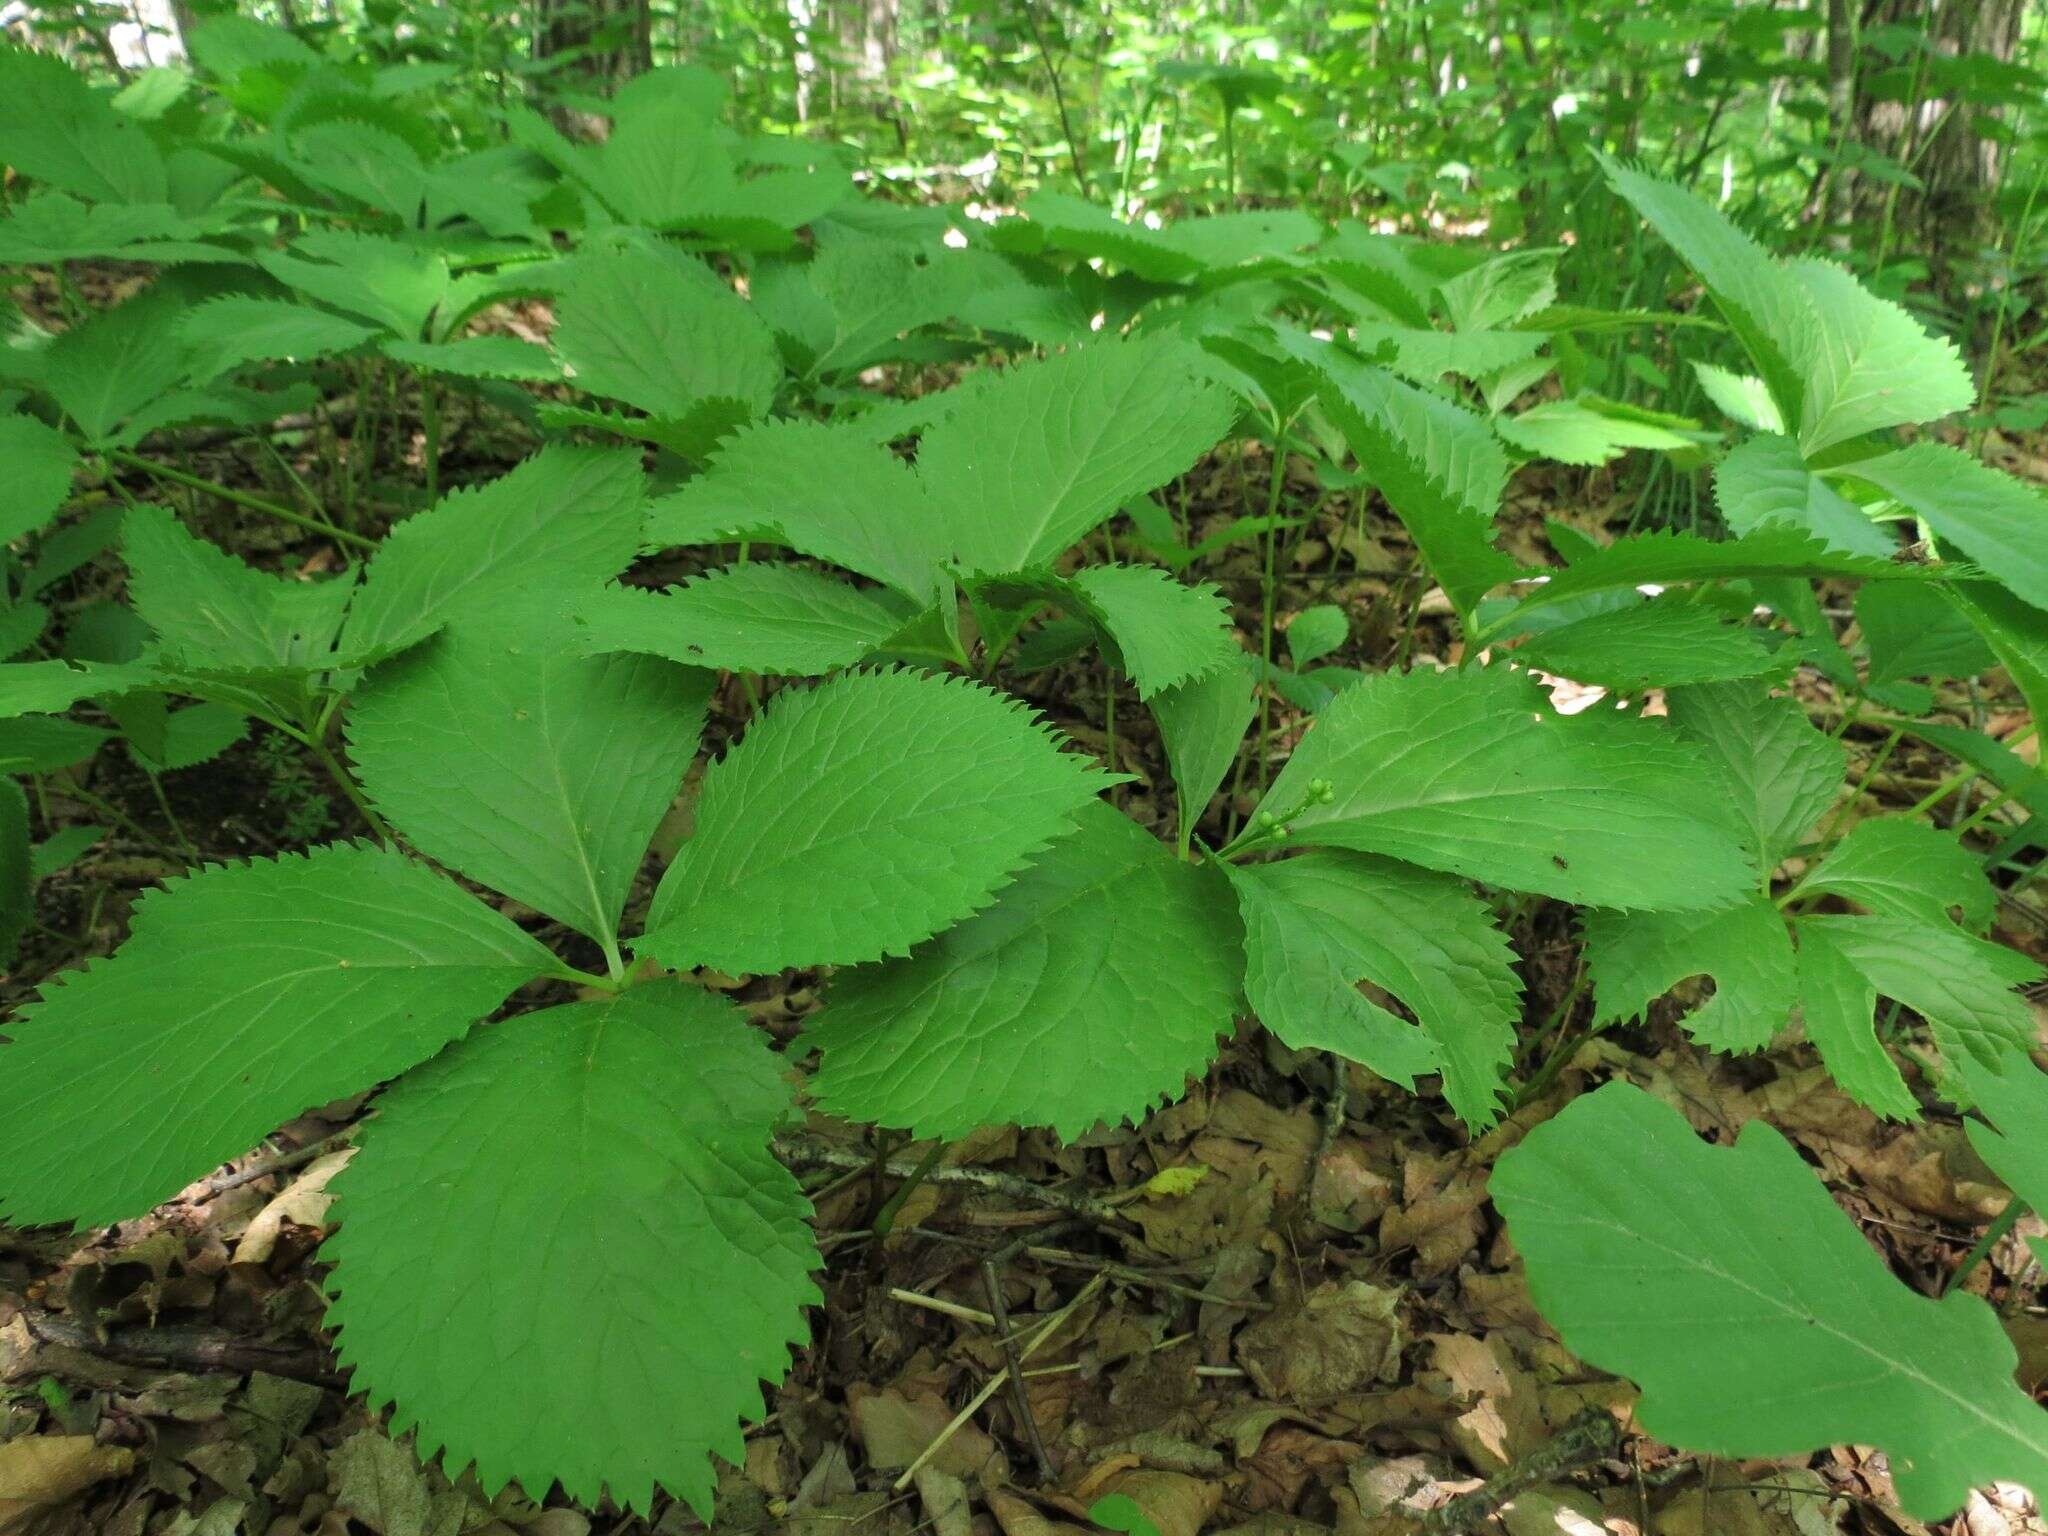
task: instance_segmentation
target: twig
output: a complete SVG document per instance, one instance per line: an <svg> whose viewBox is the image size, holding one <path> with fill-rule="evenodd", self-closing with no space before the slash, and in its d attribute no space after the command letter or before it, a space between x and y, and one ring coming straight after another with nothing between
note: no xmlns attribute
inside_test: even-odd
<svg viewBox="0 0 2048 1536"><path fill-rule="evenodd" d="M997 1317L992 1313L900 1287L891 1287L887 1293L889 1298L900 1303L936 1312L951 1317L989 1327L1000 1326Z"/></svg>
<svg viewBox="0 0 2048 1536"><path fill-rule="evenodd" d="M892 1486L894 1492L901 1493L910 1486L916 1474L973 1416L1008 1381L1010 1370L1007 1365L991 1378L959 1413L949 1422L904 1471ZM1064 1307L1044 1323L1017 1352L1019 1362L1029 1358L1078 1308L1100 1290L1106 1282L1097 1275Z"/></svg>
<svg viewBox="0 0 2048 1536"><path fill-rule="evenodd" d="M1419 1527L1427 1533L1450 1533L1470 1531L1524 1490L1613 1455L1621 1446L1621 1430L1609 1410L1593 1404L1576 1415L1554 1437L1473 1492L1459 1496L1427 1514Z"/></svg>
<svg viewBox="0 0 2048 1536"><path fill-rule="evenodd" d="M1057 1478L1057 1470L1049 1455L1031 1407L1022 1371L1021 1358L1010 1322L997 1263L994 1258L987 1258L979 1266L1004 1356L1013 1409L1020 1421L1043 1480L1050 1484Z"/></svg>
<svg viewBox="0 0 2048 1536"><path fill-rule="evenodd" d="M125 1364L175 1368L199 1372L246 1372L258 1370L336 1390L346 1390L347 1377L328 1369L324 1351L263 1344L226 1330L183 1325L125 1329L101 1338L92 1328L38 1309L25 1309L17 1315L34 1341Z"/></svg>
<svg viewBox="0 0 2048 1536"><path fill-rule="evenodd" d="M1140 1268L1033 1244L1024 1250L1029 1257L1054 1266L1083 1269L1185 1299L1255 1311L1270 1311L1272 1304L1230 1297L1167 1280Z"/></svg>
<svg viewBox="0 0 2048 1536"><path fill-rule="evenodd" d="M974 1187L985 1192L1044 1205L1099 1224L1112 1224L1119 1219L1114 1209L1096 1199L1038 1185L1020 1177L988 1169L965 1167L940 1167L925 1175L928 1183ZM865 1170L872 1166L873 1158L861 1152L834 1147L800 1134L787 1133L774 1137L773 1148L778 1157L793 1167L817 1166ZM909 1179L916 1171L916 1164L894 1158L883 1165L883 1172L892 1178Z"/></svg>
<svg viewBox="0 0 2048 1536"><path fill-rule="evenodd" d="M260 1158L238 1171L209 1180L192 1203L204 1203L224 1193L270 1176L306 1165L347 1142L354 1136L356 1128L351 1126L301 1147Z"/></svg>

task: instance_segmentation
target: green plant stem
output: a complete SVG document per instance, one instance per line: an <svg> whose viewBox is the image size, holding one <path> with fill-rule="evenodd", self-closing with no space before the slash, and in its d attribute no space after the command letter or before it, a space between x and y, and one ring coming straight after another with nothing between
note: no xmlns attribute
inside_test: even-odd
<svg viewBox="0 0 2048 1536"><path fill-rule="evenodd" d="M2025 1201L2015 1195L1982 1235L1943 1287L1943 1295L1961 1288L1976 1267L1986 1259L1997 1242L2010 1232L2017 1222L2029 1209Z"/></svg>
<svg viewBox="0 0 2048 1536"><path fill-rule="evenodd" d="M604 976L582 970L558 961L553 969L545 974L555 979L590 988L614 993L623 989L623 979L619 977Z"/></svg>
<svg viewBox="0 0 2048 1536"><path fill-rule="evenodd" d="M419 375L423 436L423 448L427 501L430 506L439 499L439 464L441 441L441 428L437 382L431 372L422 370Z"/></svg>
<svg viewBox="0 0 2048 1536"><path fill-rule="evenodd" d="M106 455L110 460L188 488L206 493L233 504L274 517L312 532L366 549L375 549L376 540L340 528L269 501L249 495L200 476L159 463L122 449L107 449Z"/></svg>
<svg viewBox="0 0 2048 1536"><path fill-rule="evenodd" d="M1264 677L1270 673L1273 661L1278 576L1276 567L1277 529L1270 525L1283 495L1286 457L1284 440L1276 438L1273 461L1270 473L1265 515L1269 523L1263 534L1261 653L1263 663L1258 748L1258 780L1261 793L1266 789L1268 781L1268 755L1271 720L1271 692L1263 686Z"/></svg>
<svg viewBox="0 0 2048 1536"><path fill-rule="evenodd" d="M877 1212L871 1227L872 1237L883 1240L892 1232L896 1220L908 1199L938 1165L946 1148L945 1140L938 1140L924 1155L909 1176L894 1191Z"/></svg>
<svg viewBox="0 0 2048 1536"><path fill-rule="evenodd" d="M1224 108L1222 134L1226 175L1226 208L1234 211L1237 197L1237 180L1234 129L1234 110L1226 103Z"/></svg>
<svg viewBox="0 0 2048 1536"><path fill-rule="evenodd" d="M200 862L200 855L197 848L185 831L170 804L159 774L154 770L145 768L145 773L157 804L171 832L185 857L195 864Z"/></svg>
<svg viewBox="0 0 2048 1536"><path fill-rule="evenodd" d="M331 780L345 795L378 841L388 845L394 840L390 829L365 796L347 768L322 738L299 736L326 772Z"/></svg>
<svg viewBox="0 0 2048 1536"><path fill-rule="evenodd" d="M1557 1030L1556 1042L1538 1070L1513 1094L1513 1106L1518 1108L1532 1101L1548 1088L1561 1071L1572 1053L1566 1048L1570 1042L1570 1014L1584 993L1590 977L1582 961L1570 987L1539 1034L1539 1038Z"/></svg>

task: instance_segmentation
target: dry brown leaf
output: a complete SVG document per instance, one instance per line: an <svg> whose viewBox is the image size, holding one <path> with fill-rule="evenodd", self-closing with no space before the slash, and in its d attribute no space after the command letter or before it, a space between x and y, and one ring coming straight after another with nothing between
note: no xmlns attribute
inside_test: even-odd
<svg viewBox="0 0 2048 1536"><path fill-rule="evenodd" d="M874 1389L857 1383L848 1394L853 1429L872 1468L891 1472L909 1467L955 1417L955 1410L935 1394L901 1392L893 1388ZM932 1457L930 1464L955 1476L976 1477L1005 1464L999 1449L986 1433L971 1422L961 1426Z"/></svg>
<svg viewBox="0 0 2048 1536"><path fill-rule="evenodd" d="M1398 1379L1405 1332L1397 1313L1402 1292L1354 1281L1328 1284L1259 1318L1237 1336L1236 1357L1264 1397L1303 1404L1327 1401L1376 1382L1390 1383Z"/></svg>
<svg viewBox="0 0 2048 1536"><path fill-rule="evenodd" d="M1432 1365L1447 1378L1455 1398L1471 1403L1449 1426L1449 1437L1468 1463L1488 1477L1507 1468L1549 1439L1535 1382L1495 1339L1463 1334L1438 1334L1429 1337Z"/></svg>
<svg viewBox="0 0 2048 1536"><path fill-rule="evenodd" d="M1101 1487L1095 1498L1121 1493L1134 1501L1163 1536L1196 1536L1219 1507L1222 1495L1222 1483L1172 1472L1140 1468L1121 1472Z"/></svg>
<svg viewBox="0 0 2048 1536"><path fill-rule="evenodd" d="M233 1252L233 1264L263 1264L269 1262L285 1223L316 1229L322 1226L333 1197L325 1191L329 1180L354 1156L355 1147L344 1147L314 1161L261 1209L251 1222Z"/></svg>
<svg viewBox="0 0 2048 1536"><path fill-rule="evenodd" d="M101 1481L126 1475L134 1466L134 1453L126 1448L97 1445L91 1436L30 1435L0 1445L0 1536L14 1536L34 1530L44 1516Z"/></svg>
<svg viewBox="0 0 2048 1536"><path fill-rule="evenodd" d="M1379 1238L1383 1253L1414 1250L1414 1271L1423 1278L1453 1274L1476 1250L1481 1236L1481 1211L1486 1202L1485 1170L1456 1155L1440 1158L1419 1154L1410 1158L1404 1169L1403 1204L1387 1212L1380 1225Z"/></svg>

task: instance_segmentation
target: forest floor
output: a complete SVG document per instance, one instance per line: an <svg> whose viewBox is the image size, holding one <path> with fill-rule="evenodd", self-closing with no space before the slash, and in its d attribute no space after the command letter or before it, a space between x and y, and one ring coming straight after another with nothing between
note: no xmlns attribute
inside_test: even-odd
<svg viewBox="0 0 2048 1536"><path fill-rule="evenodd" d="M2045 1529L2024 1492L1996 1491L1937 1529L1898 1514L1882 1459L1852 1450L1781 1463L1687 1459L1645 1437L1589 1434L1587 1408L1627 1410L1632 1389L1573 1360L1536 1314L1486 1194L1493 1159L1576 1094L1618 1076L1648 1088L1717 1139L1765 1116L1798 1146L1903 1279L1935 1295L2006 1200L1952 1118L1888 1126L1841 1095L1802 1044L1731 1059L1692 1046L1667 999L1644 1023L1588 1032L1562 909L1533 902L1510 917L1527 993L1521 1083L1540 1083L1499 1127L1475 1141L1433 1094L1412 1095L1246 1028L1189 1096L1144 1121L1063 1144L1042 1131L995 1130L960 1141L875 1236L876 1222L923 1151L818 1119L786 1140L813 1194L828 1271L813 1338L719 1486L718 1531L800 1536L1078 1536L1102 1496L1132 1494L1165 1536L1374 1536L1461 1529L1591 1536L1813 1536L1828 1531L1986 1536ZM322 1333L317 1247L362 1098L324 1107L145 1218L91 1233L0 1232L0 1536L80 1530L117 1536L492 1536L700 1530L680 1504L643 1518L486 1497L385 1438L339 1373ZM41 836L72 822L110 826L91 854L43 885L39 920L0 999L18 1005L46 975L114 948L136 896L191 861L243 858L363 829L298 747L258 729L220 759L152 782L118 747L40 789ZM1304 521L1281 568L1280 625L1310 603L1342 606L1353 635L1332 663L1371 668L1457 660L1439 597L1410 577L1415 551L1383 508L1325 496L1304 465L1291 465L1282 505ZM1093 659L1008 681L1071 735L1136 778L1118 791L1124 811L1170 835L1171 783L1145 710L1124 690L1108 719L1109 682ZM1603 536L1627 520L1628 496L1609 475L1528 471L1512 488L1503 542L1528 563L1550 562L1545 517ZM2048 1383L2048 1309L2023 1239L2048 1229L2029 1216L1968 1277L2001 1308L2030 1390ZM253 564L306 572L339 563L334 544L218 502L174 493L195 527ZM1875 765L1882 731L1845 734L1867 806L1902 809L1943 779L1946 760L1909 742ZM1187 479L1195 536L1264 501L1271 460L1229 449ZM532 446L516 423L457 407L447 426L448 483L499 473ZM820 975L795 971L730 988L756 1021L786 1044L818 1001ZM208 477L289 503L295 486L269 457L200 436L183 450ZM352 449L339 414L276 438L282 461L313 486ZM1242 544L1199 573L1224 588L1253 650L1262 624L1260 554ZM2002 900L1995 937L2048 959L2048 881ZM2025 724L2016 698L1956 691L1954 713L2002 738ZM415 501L416 422L386 443L387 511ZM2023 477L2048 481L2048 444L1994 439L1986 451ZM711 749L741 728L748 701L736 682L714 702ZM89 568L55 590L58 603L84 606L114 579ZM1302 721L1278 708L1266 750L1279 762ZM1234 814L1248 814L1267 769L1246 762ZM1807 702L1828 724L1840 708L1819 683Z"/></svg>

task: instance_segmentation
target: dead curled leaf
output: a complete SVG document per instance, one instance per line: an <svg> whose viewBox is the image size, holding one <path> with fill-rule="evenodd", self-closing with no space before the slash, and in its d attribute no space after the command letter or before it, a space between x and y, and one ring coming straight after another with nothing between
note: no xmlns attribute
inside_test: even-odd
<svg viewBox="0 0 2048 1536"><path fill-rule="evenodd" d="M36 1529L43 1516L79 1495L98 1482L126 1475L134 1465L134 1453L127 1448L97 1445L91 1436L29 1435L0 1444L0 1536L25 1536Z"/></svg>
<svg viewBox="0 0 2048 1536"><path fill-rule="evenodd" d="M326 1192L328 1182L354 1155L355 1147L344 1147L315 1160L262 1208L251 1222L234 1250L232 1261L237 1264L261 1264L269 1262L286 1222L314 1229L321 1226L334 1197Z"/></svg>
<svg viewBox="0 0 2048 1536"><path fill-rule="evenodd" d="M1300 1299L1258 1319L1239 1334L1235 1347L1239 1362L1265 1397L1302 1404L1327 1401L1376 1381L1388 1384L1398 1379L1406 1332L1397 1314L1402 1292L1355 1281L1326 1283Z"/></svg>

